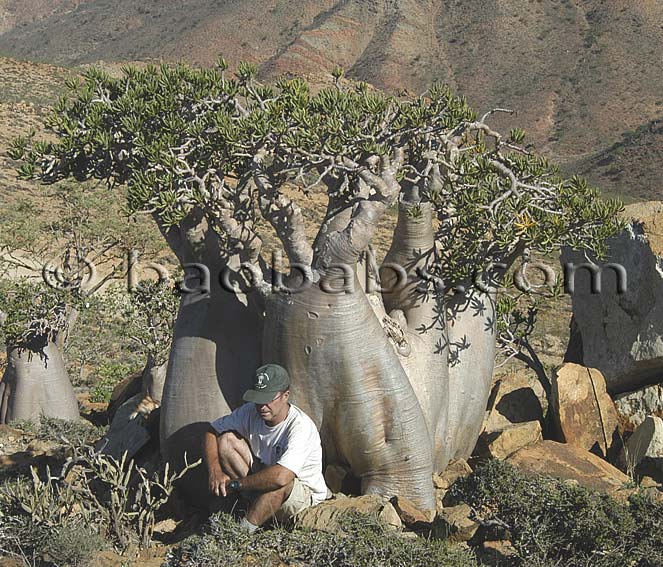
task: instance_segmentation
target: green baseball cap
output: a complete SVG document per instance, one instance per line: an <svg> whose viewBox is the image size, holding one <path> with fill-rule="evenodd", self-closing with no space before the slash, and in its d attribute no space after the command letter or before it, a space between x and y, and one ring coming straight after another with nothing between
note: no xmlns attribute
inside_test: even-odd
<svg viewBox="0 0 663 567"><path fill-rule="evenodd" d="M268 364L257 368L255 376L255 380L252 388L246 391L243 396L244 401L262 404L270 403L278 393L288 390L290 381L287 370L281 366L276 364Z"/></svg>

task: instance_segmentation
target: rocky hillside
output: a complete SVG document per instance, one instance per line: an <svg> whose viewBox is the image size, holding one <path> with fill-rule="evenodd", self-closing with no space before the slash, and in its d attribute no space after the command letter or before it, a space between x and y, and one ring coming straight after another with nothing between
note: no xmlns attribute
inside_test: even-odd
<svg viewBox="0 0 663 567"><path fill-rule="evenodd" d="M264 77L286 72L322 73L340 64L352 76L392 90L405 88L417 93L437 77L465 95L480 110L500 105L518 109L517 124L526 128L537 147L572 168L581 165L585 173L614 192L631 195L633 199L654 198L660 194L658 164L647 159L613 162L606 174L605 163L616 144L622 144L627 132L637 132L663 116L663 75L658 71L663 52L663 4L654 0L636 2L595 0L510 0L479 2L452 0L359 0L285 1L192 0L184 3L167 0L134 3L123 0L31 0L23 2L0 0L0 54L68 66L100 60L110 61L160 59L212 64L221 53L234 62L244 58L260 64Z"/></svg>

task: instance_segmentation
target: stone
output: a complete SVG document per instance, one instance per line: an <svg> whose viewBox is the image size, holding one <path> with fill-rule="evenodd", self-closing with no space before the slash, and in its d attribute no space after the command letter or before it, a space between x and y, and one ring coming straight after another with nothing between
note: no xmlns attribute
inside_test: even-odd
<svg viewBox="0 0 663 567"><path fill-rule="evenodd" d="M500 540L498 541L487 541L483 542L479 550L477 550L477 555L480 557L482 564L499 566L511 564L518 555L517 551L509 540Z"/></svg>
<svg viewBox="0 0 663 567"><path fill-rule="evenodd" d="M478 456L500 459L504 459L518 450L531 444L536 443L542 439L542 429L539 421L533 421L524 423L514 424L499 430L490 432L483 431L479 439L474 454Z"/></svg>
<svg viewBox="0 0 663 567"><path fill-rule="evenodd" d="M621 394L615 397L614 402L619 416L621 427L624 432L632 432L650 415L659 417L663 417L663 385L657 384L633 391ZM663 381L663 374L660 379Z"/></svg>
<svg viewBox="0 0 663 567"><path fill-rule="evenodd" d="M389 500L403 524L409 528L419 527L425 524L430 524L433 520L435 516L435 511L430 510L426 511L421 510L410 501L408 499L398 496L396 496Z"/></svg>
<svg viewBox="0 0 663 567"><path fill-rule="evenodd" d="M365 495L357 497L335 498L323 502L315 506L306 509L297 515L296 522L299 527L330 532L337 532L341 529L343 517L349 513L353 512L370 515L396 528L402 527L401 520L392 504L383 497L378 495Z"/></svg>
<svg viewBox="0 0 663 567"><path fill-rule="evenodd" d="M625 447L626 451L627 469L636 471L639 476L650 476L657 481L663 480L663 419L653 416L648 416L627 441Z"/></svg>
<svg viewBox="0 0 663 567"><path fill-rule="evenodd" d="M543 421L543 406L542 402L546 397L542 387L538 381L531 381L523 374L518 372L503 375L497 378L493 386L489 400L486 417L484 424L484 431L494 431L502 429L512 424L534 421Z"/></svg>
<svg viewBox="0 0 663 567"><path fill-rule="evenodd" d="M626 474L594 454L579 447L549 440L545 440L520 450L508 457L507 462L526 473L551 476L564 481L576 482L581 486L589 489L606 493L621 500L626 498L634 491L627 488L632 481Z"/></svg>
<svg viewBox="0 0 663 567"><path fill-rule="evenodd" d="M618 429L619 418L613 402L606 390L605 380L599 370L572 363L564 363L555 373L552 380L551 411L557 430L559 440L596 453L600 456L605 457L620 445Z"/></svg>
<svg viewBox="0 0 663 567"><path fill-rule="evenodd" d="M479 528L479 524L475 521L471 519L471 509L469 505L463 503L456 506L448 507L443 510L438 516L433 527L432 535L436 538L445 539L452 543L469 541L475 534Z"/></svg>
<svg viewBox="0 0 663 567"><path fill-rule="evenodd" d="M602 269L594 278L594 283L600 282L600 293L591 293L589 269L577 267L588 263L584 252L565 248L562 252L562 262L565 266L567 290L572 293L573 316L584 365L599 369L604 375L609 393L618 394L661 381L663 374L663 201L651 201L628 206L622 216L629 222L626 230L606 242L610 256L599 262L589 254L589 259ZM617 283L622 283L622 293L618 293ZM568 269L572 264L575 271Z"/></svg>
<svg viewBox="0 0 663 567"><path fill-rule="evenodd" d="M147 413L140 410L145 406L143 393L138 393L125 402L116 412L108 432L95 444L95 449L109 455L118 460L126 453L128 460L134 457L142 448L148 444L154 433L153 429L158 423L158 411L151 411Z"/></svg>
<svg viewBox="0 0 663 567"><path fill-rule="evenodd" d="M468 476L472 473L472 469L464 459L458 459L450 462L443 473L433 475L433 482L436 489L448 490L459 478Z"/></svg>

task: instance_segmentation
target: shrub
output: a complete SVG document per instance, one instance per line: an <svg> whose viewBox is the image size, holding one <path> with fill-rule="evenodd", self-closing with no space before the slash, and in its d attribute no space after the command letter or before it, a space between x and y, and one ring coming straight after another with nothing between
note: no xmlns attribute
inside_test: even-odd
<svg viewBox="0 0 663 567"><path fill-rule="evenodd" d="M123 379L131 373L135 368L131 365L126 363L111 361L104 361L99 368L97 372L98 379L95 382L90 395L90 401L106 403L110 401L111 395L116 385Z"/></svg>
<svg viewBox="0 0 663 567"><path fill-rule="evenodd" d="M526 475L506 463L494 460L483 464L470 476L457 482L452 489L454 497L465 501L472 507L481 522L500 525L508 529L520 558L513 564L528 565L577 567L591 565L595 567L650 567L663 564L663 506L640 494L633 495L628 505L619 503L609 496L551 478Z"/></svg>
<svg viewBox="0 0 663 567"><path fill-rule="evenodd" d="M85 420L72 421L49 417L42 415L38 422L20 420L12 422L12 426L25 432L34 434L40 439L57 443L65 443L69 445L79 446L87 444L97 440L103 434L103 430L94 426Z"/></svg>
<svg viewBox="0 0 663 567"><path fill-rule="evenodd" d="M375 566L386 567L406 566L411 567L470 567L477 564L471 552L458 548L454 549L439 541L429 541L423 538L407 539L400 537L390 528L367 516L347 514L341 533L330 533L297 529L290 531L280 528L260 531L250 536L242 531L231 516L221 513L211 517L202 534L190 537L170 552L165 567L191 567L201 565L208 567L235 567L248 563L249 557L252 564L291 564L315 567L371 567Z"/></svg>

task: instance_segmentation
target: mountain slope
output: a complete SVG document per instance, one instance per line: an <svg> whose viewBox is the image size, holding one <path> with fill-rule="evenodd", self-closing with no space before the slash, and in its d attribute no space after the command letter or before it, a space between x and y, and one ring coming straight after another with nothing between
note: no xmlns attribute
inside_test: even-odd
<svg viewBox="0 0 663 567"><path fill-rule="evenodd" d="M350 76L392 90L405 88L419 93L436 78L449 84L481 112L496 106L517 109L518 117L496 117L496 127L522 126L538 149L564 163L573 164L605 151L621 141L623 132L635 130L663 116L663 73L659 73L663 54L663 3L657 0L419 0L304 0L294 3L283 0L189 0L153 0L137 4L123 0L30 0L21 4L15 0L0 1L0 54L72 66L95 61L181 60L209 66L221 53L234 63L243 58L260 64L263 78L289 72L319 75L341 65Z"/></svg>

